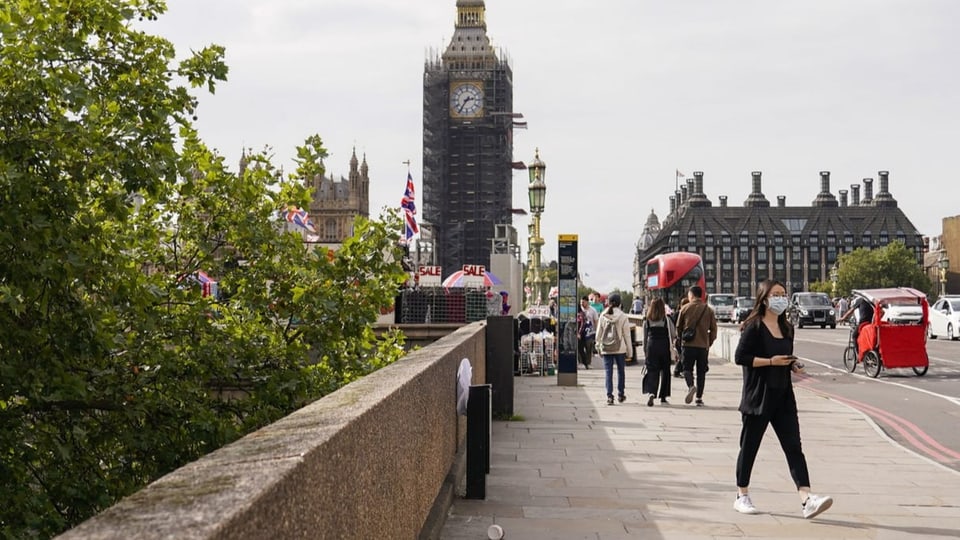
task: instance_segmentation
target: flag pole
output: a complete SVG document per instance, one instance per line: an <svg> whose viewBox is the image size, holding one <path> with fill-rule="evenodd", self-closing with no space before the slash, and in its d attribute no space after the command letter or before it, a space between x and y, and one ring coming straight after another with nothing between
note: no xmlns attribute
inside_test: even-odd
<svg viewBox="0 0 960 540"><path fill-rule="evenodd" d="M405 221L402 230L401 237L404 238L403 244L409 246L409 239L406 239L405 234L406 236L406 224ZM410 169L411 161L412 160L408 159L400 163L407 165L408 173L408 178L411 173Z"/></svg>

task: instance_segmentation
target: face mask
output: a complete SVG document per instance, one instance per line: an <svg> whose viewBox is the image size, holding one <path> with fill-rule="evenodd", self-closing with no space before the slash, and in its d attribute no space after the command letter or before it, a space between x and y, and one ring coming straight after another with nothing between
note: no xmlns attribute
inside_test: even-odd
<svg viewBox="0 0 960 540"><path fill-rule="evenodd" d="M767 306L770 311L777 315L781 314L787 309L788 305L788 301L786 297L769 297L767 300Z"/></svg>

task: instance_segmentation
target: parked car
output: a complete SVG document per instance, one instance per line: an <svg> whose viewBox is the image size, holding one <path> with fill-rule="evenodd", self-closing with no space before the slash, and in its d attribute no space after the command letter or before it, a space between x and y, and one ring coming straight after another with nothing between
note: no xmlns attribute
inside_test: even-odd
<svg viewBox="0 0 960 540"><path fill-rule="evenodd" d="M736 297L732 294L717 293L708 295L707 304L713 309L716 319L725 322L731 322L733 319L734 301Z"/></svg>
<svg viewBox="0 0 960 540"><path fill-rule="evenodd" d="M734 320L739 323L745 320L755 305L755 298L745 296L735 297L734 306Z"/></svg>
<svg viewBox="0 0 960 540"><path fill-rule="evenodd" d="M960 296L956 295L950 295L939 298L931 307L929 313L929 319L928 334L930 338L936 338L939 336L944 336L951 340L957 340L960 336Z"/></svg>
<svg viewBox="0 0 960 540"><path fill-rule="evenodd" d="M809 292L801 292L792 294L788 318L795 327L800 328L817 325L824 329L829 325L831 329L836 328L836 311L829 296L825 293Z"/></svg>

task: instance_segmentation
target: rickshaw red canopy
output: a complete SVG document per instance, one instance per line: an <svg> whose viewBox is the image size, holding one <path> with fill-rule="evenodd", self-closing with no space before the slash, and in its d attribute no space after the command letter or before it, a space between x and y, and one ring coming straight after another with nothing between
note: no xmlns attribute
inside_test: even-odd
<svg viewBox="0 0 960 540"><path fill-rule="evenodd" d="M881 368L913 368L918 375L926 373L929 363L926 347L926 330L928 322L929 308L925 293L916 289L905 287L898 288L862 289L852 291L854 295L862 297L873 304L874 312L871 321L861 321L857 342L858 354L857 360L864 365L868 374L877 377ZM888 322L882 317L887 306L911 304L920 306L922 314L921 321L905 323Z"/></svg>

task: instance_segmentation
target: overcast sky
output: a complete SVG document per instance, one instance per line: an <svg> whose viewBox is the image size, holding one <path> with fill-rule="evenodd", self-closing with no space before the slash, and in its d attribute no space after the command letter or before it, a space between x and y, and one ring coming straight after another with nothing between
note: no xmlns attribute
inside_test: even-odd
<svg viewBox="0 0 960 540"><path fill-rule="evenodd" d="M819 191L819 170L831 170L833 193L889 169L891 194L923 235L940 235L942 217L960 214L956 187L957 149L960 138L960 32L960 2L952 0L671 0L486 0L488 36L510 58L514 80L514 111L523 113L530 129L514 133L514 160L530 162L537 146L547 166L547 201L542 223L546 260L556 259L557 234L580 234L580 270L587 285L604 291L630 287L635 244L651 209L664 219L679 170L689 177L696 170L704 171L704 190L716 206L719 195L727 195L732 206L740 206L751 190L751 170L763 171L763 191L773 203L783 194L788 206L809 206ZM400 203L409 158L422 208L422 79L425 58L445 48L454 28L457 0L168 0L169 12L146 29L172 40L181 55L214 42L226 46L230 75L215 96L202 96L198 126L206 142L235 163L243 147L272 147L279 163L291 170L294 147L316 132L331 154L324 164L337 177L348 174L351 149L367 156L371 178L370 214ZM514 172L514 207L528 208L525 171ZM526 255L527 216L514 219Z"/></svg>

